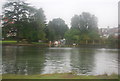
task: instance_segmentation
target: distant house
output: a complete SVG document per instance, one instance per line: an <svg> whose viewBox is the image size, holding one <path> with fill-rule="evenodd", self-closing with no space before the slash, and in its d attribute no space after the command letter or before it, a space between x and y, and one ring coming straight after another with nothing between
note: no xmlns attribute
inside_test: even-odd
<svg viewBox="0 0 120 81"><path fill-rule="evenodd" d="M120 33L117 31L120 31L120 27L116 27L112 28L106 27L108 28L100 28L99 31L100 37L107 38L111 35L115 37L116 39Z"/></svg>
<svg viewBox="0 0 120 81"><path fill-rule="evenodd" d="M110 28L109 31L109 35L113 35L116 39L118 36L118 27L114 27L116 28Z"/></svg>
<svg viewBox="0 0 120 81"><path fill-rule="evenodd" d="M100 37L103 38L108 38L109 36L109 28L100 28L99 31Z"/></svg>

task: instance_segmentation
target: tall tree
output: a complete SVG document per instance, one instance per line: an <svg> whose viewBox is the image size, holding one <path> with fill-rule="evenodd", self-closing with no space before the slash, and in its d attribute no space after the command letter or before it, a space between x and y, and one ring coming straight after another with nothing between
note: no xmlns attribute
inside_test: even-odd
<svg viewBox="0 0 120 81"><path fill-rule="evenodd" d="M26 3L22 0L12 0L14 1L8 0L8 2L3 6L4 10L4 19L3 17L4 23L4 27L5 31L7 28L9 32L11 28L12 27L12 29L15 28L13 29L18 31L14 31L18 34L16 35L18 43L20 39L27 39L28 41L32 41L45 40L45 32L44 32L46 25L46 20L43 9L42 8L38 9L35 8ZM9 26L12 24L13 26Z"/></svg>
<svg viewBox="0 0 120 81"><path fill-rule="evenodd" d="M24 22L30 22L30 17L32 14L33 12L34 14L35 9L32 7L31 7L26 3L22 0L8 0L3 6L3 11L4 9L3 15L4 13L3 18L4 22L4 26L8 26L10 24L14 24L14 26L13 26L15 30L18 30L16 31L17 35L17 40L19 43L20 35L21 27L23 27L23 26L22 22L26 21Z"/></svg>
<svg viewBox="0 0 120 81"><path fill-rule="evenodd" d="M79 25L80 23L80 28L81 32L85 33L86 32L91 31L89 32L93 31L97 31L98 27L97 24L98 20L97 22L97 16L96 18L93 14L92 16L91 14L87 12L83 12L80 16L80 18L79 16L80 19L79 23L80 21Z"/></svg>
<svg viewBox="0 0 120 81"><path fill-rule="evenodd" d="M45 35L46 35L45 32L46 24L46 20L43 9L41 8L37 10L36 8L36 10L32 16L30 18L30 22L23 22L22 24L24 25L22 31L21 30L22 36L22 38L25 38L31 40L29 41L33 41L44 40L42 41L46 40Z"/></svg>
<svg viewBox="0 0 120 81"><path fill-rule="evenodd" d="M55 18L57 19L53 19L53 20L49 22L48 26L49 34L48 39L54 41L54 40L58 40L64 38L64 35L67 30L68 30L68 26L64 23L66 22L60 18Z"/></svg>
<svg viewBox="0 0 120 81"><path fill-rule="evenodd" d="M34 16L36 25L37 25L36 28L37 26L37 30L35 30L39 33L37 35L40 40L45 40L46 38L45 39L46 33L45 35L46 23L46 18L44 12L42 8L41 8L37 10Z"/></svg>
<svg viewBox="0 0 120 81"><path fill-rule="evenodd" d="M80 16L80 30L81 34L80 32L81 40L82 40L86 41L86 45L88 42L88 40L92 40L94 44L94 40L98 40L99 38L98 28L97 23L98 21L96 16L92 15L91 14L87 12L83 12Z"/></svg>
<svg viewBox="0 0 120 81"><path fill-rule="evenodd" d="M84 42L84 40L87 45L88 41L89 40L93 40L94 43L94 40L98 40L99 38L98 30L97 21L98 23L97 17L87 12L84 12L80 15L74 15L71 20L71 29L76 29L79 30L79 40L80 42ZM75 40L78 41L78 39ZM73 30L70 31L72 32Z"/></svg>
<svg viewBox="0 0 120 81"><path fill-rule="evenodd" d="M74 17L72 17L71 22L71 28L78 29L80 28L80 17L78 15L74 15Z"/></svg>

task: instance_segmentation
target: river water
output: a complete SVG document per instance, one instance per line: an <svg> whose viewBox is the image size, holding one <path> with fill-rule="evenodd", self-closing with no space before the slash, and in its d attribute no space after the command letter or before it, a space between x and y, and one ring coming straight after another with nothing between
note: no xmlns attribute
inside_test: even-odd
<svg viewBox="0 0 120 81"><path fill-rule="evenodd" d="M67 73L72 72L79 75L96 75L109 74L107 75L114 74L118 74L118 49L99 48L74 48L76 47L70 48L60 47L42 48L38 47L18 46L3 46L2 49L2 62L3 64L2 69L3 67L2 73L5 74L18 74L27 75L42 74L61 73Z"/></svg>

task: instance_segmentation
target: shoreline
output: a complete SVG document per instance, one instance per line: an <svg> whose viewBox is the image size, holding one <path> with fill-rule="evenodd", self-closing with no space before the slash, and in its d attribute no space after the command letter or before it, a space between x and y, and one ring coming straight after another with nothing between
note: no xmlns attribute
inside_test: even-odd
<svg viewBox="0 0 120 81"><path fill-rule="evenodd" d="M30 43L26 42L28 43L23 42L17 43L17 41L11 40L7 40L5 41L0 41L0 45L5 46L32 46L45 47L49 47L49 43L41 42L32 42ZM115 45L103 44L84 44L74 45L76 46L69 44L70 45L66 44L68 45L63 45L59 47L78 47L87 48L85 47L90 48L115 48L119 49L120 47L119 45ZM55 47L53 45L50 47Z"/></svg>
<svg viewBox="0 0 120 81"><path fill-rule="evenodd" d="M120 47L113 46L107 45L80 45L76 46L70 45L65 45L63 46L59 46L62 47L78 47L87 48L85 47L90 48L113 48L120 49ZM16 43L12 44L8 43L4 44L0 44L0 45L5 46L32 46L45 47L49 47L49 45L47 43L43 44L35 44L27 43L29 44L19 43L18 44ZM55 46L50 46L53 47Z"/></svg>
<svg viewBox="0 0 120 81"><path fill-rule="evenodd" d="M2 75L2 79L118 79L118 75L116 74L106 75L108 74L98 75L75 75L72 73L56 73L52 74L45 74L31 75L23 75L9 74L4 74Z"/></svg>
<svg viewBox="0 0 120 81"><path fill-rule="evenodd" d="M44 47L48 47L48 45L46 44L33 44L29 43L27 44L21 43L9 44L11 43L8 43L4 44L0 44L3 46L35 46Z"/></svg>

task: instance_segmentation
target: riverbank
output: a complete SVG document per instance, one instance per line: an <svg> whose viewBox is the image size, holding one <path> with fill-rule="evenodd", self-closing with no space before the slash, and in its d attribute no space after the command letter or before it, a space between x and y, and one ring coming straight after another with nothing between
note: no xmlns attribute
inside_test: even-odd
<svg viewBox="0 0 120 81"><path fill-rule="evenodd" d="M17 41L12 40L8 40L6 41L0 41L0 45L1 44L4 46L35 46L48 47L48 44L46 43L40 42L36 42L26 43L22 43L24 42L17 43Z"/></svg>
<svg viewBox="0 0 120 81"><path fill-rule="evenodd" d="M2 79L118 79L118 75L114 74L110 75L105 74L103 75L95 75L97 76L89 75L75 75L71 73L56 73L54 74L48 74L34 75L22 75L8 74L4 74L2 75Z"/></svg>
<svg viewBox="0 0 120 81"><path fill-rule="evenodd" d="M1 44L4 46L34 46L45 47L49 47L48 43L41 42L37 42L25 43L23 42L17 43L17 41L13 40L7 40L3 41L0 41L0 45ZM72 46L74 45L64 45L60 47L78 47L87 48L85 47L90 48L88 47L92 48L90 47L97 48L120 48L120 47L112 45L102 44L93 44L95 45L91 44L86 44L88 45L84 44L79 44L81 45Z"/></svg>

